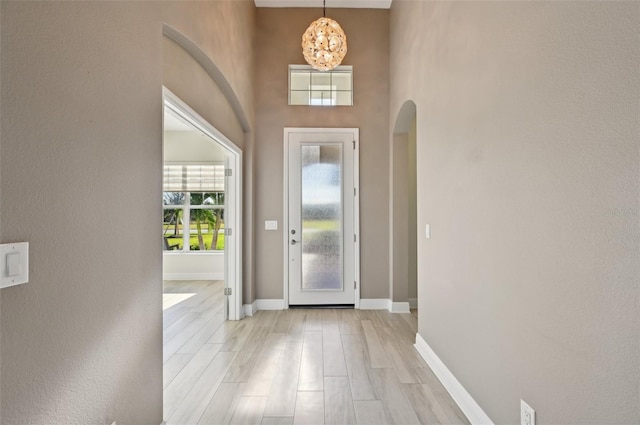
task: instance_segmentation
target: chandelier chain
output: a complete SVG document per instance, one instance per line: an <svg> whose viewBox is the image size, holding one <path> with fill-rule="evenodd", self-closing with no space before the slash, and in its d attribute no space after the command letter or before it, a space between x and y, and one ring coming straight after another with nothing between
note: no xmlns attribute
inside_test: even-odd
<svg viewBox="0 0 640 425"><path fill-rule="evenodd" d="M323 0L323 17L326 17L326 0Z"/></svg>

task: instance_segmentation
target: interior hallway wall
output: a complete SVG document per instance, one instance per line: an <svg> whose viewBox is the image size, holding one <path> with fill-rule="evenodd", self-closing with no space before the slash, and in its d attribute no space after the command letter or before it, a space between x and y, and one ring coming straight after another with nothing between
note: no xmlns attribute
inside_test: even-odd
<svg viewBox="0 0 640 425"><path fill-rule="evenodd" d="M409 294L409 195L409 184L408 155L409 145L407 133L393 134L392 156L393 160L392 167L391 207L392 211L391 225L392 231L392 282L391 286L392 298L393 302L408 302Z"/></svg>
<svg viewBox="0 0 640 425"><path fill-rule="evenodd" d="M256 79L256 138L255 151L256 253L257 299L283 299L283 233L289 230L283 228L283 127L356 127L360 129L361 287L361 298L389 298L389 234L388 230L389 204L389 170L388 147L389 121L388 10L348 9L329 9L326 15L339 22L348 37L348 51L343 64L353 65L354 107L328 107L288 106L288 64L305 64L301 48L301 36L311 22L322 16L322 9L258 8L257 12ZM280 224L278 231L264 231L264 220L277 220Z"/></svg>
<svg viewBox="0 0 640 425"><path fill-rule="evenodd" d="M417 124L415 116L407 135L407 162L406 166L408 171L408 237L407 241L408 245L408 297L410 302L417 302L417 240L418 236L417 217L417 165L416 158Z"/></svg>
<svg viewBox="0 0 640 425"><path fill-rule="evenodd" d="M0 191L0 241L30 241L30 283L2 290L1 328L2 422L6 424L158 424L162 422L162 250L159 228L161 221L163 42L163 23L169 24L197 44L225 75L253 127L253 23L255 7L251 1L180 2L0 2L1 55L0 138L2 145ZM190 82L204 90L193 98L197 112L206 117L217 115L207 96L216 94L197 74Z"/></svg>
<svg viewBox="0 0 640 425"><path fill-rule="evenodd" d="M638 32L640 24L640 5L636 2L436 2L395 0L391 12L391 118L408 98L417 103L418 228L431 223L432 239L418 239L419 333L495 423L519 423L519 402L521 397L535 409L538 423L623 424L640 423L639 295L640 265L640 207L638 95L640 91Z"/></svg>
<svg viewBox="0 0 640 425"><path fill-rule="evenodd" d="M2 320L1 307L2 303L1 300L2 290L0 290L0 425L2 422L2 388L1 384L2 380L2 371L1 367L2 361ZM3 45L2 40L2 32L0 29L0 70L1 72L2 62L2 49ZM2 134L3 136L2 127L2 121L0 118L0 159L2 155ZM2 178L1 159L0 162L0 201L2 198L2 183L1 185ZM1 99L2 87L2 73L0 72L0 99ZM2 233L2 218L0 213L0 236ZM0 25L2 21L2 8L0 5ZM2 117L2 103L0 100L0 117ZM0 242L2 242L1 238Z"/></svg>
<svg viewBox="0 0 640 425"><path fill-rule="evenodd" d="M409 302L412 308L416 308L417 300L417 237L416 214L416 130L415 107L409 113L409 108L401 113L396 117L394 131L390 148L392 160L391 181L391 217L390 224L392 231L392 249L390 256L392 263L391 283L392 301L397 302ZM409 120L408 128L398 128L408 124L404 120ZM410 115L409 119L404 115Z"/></svg>

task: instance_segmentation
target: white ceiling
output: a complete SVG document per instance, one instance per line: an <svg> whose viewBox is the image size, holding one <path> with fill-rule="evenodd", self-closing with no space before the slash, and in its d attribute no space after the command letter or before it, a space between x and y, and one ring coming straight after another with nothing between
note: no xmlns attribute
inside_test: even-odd
<svg viewBox="0 0 640 425"><path fill-rule="evenodd" d="M391 4L392 0L327 0L326 5L327 9L334 8L364 8L385 9L389 9ZM255 0L256 7L297 7L318 8L322 8L323 4L322 0Z"/></svg>
<svg viewBox="0 0 640 425"><path fill-rule="evenodd" d="M192 125L165 107L164 118L164 160L167 162L201 162L205 163L220 162L224 162L226 157L226 153L219 143L203 133Z"/></svg>

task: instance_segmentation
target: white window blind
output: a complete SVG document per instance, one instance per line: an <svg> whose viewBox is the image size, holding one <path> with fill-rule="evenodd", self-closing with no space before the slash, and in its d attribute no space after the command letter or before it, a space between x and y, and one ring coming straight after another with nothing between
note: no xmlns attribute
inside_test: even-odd
<svg viewBox="0 0 640 425"><path fill-rule="evenodd" d="M163 189L166 192L207 192L224 191L225 169L224 164L198 164L194 165L164 164Z"/></svg>

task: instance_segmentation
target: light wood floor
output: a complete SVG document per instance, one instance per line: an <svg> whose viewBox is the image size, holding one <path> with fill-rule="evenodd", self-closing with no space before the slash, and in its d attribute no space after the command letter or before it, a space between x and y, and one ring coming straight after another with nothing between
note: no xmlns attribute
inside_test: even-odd
<svg viewBox="0 0 640 425"><path fill-rule="evenodd" d="M165 281L164 341L164 415L168 425L207 424L275 425L282 424L364 424L469 424L467 420L413 346L417 327L416 314L393 314L380 310L343 310L327 309L263 311L239 321L223 321L222 282L200 281Z"/></svg>

